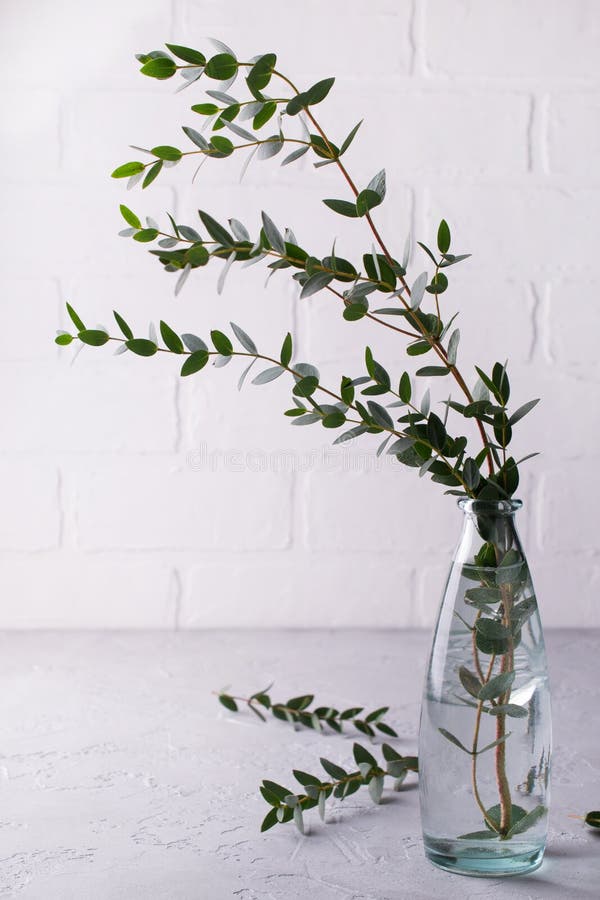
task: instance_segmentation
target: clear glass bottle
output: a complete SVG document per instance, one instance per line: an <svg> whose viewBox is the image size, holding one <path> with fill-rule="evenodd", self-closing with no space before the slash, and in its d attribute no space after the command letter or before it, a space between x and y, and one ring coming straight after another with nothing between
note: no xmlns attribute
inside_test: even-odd
<svg viewBox="0 0 600 900"><path fill-rule="evenodd" d="M515 527L514 514L522 505L520 501L490 502L464 499L458 502L465 515L463 530L448 579L434 635L422 703L419 749L420 802L426 856L435 864L453 872L483 876L521 874L535 870L541 863L546 843L551 745L551 710L543 632L528 566Z"/></svg>

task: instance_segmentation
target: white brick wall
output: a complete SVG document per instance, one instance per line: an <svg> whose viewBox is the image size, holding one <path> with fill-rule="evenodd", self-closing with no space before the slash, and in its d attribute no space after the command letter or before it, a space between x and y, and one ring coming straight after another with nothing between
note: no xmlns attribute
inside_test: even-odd
<svg viewBox="0 0 600 900"><path fill-rule="evenodd" d="M242 0L107 0L97 5L71 0L3 0L0 11L0 281L3 315L0 339L1 444L0 627L141 627L431 625L461 516L439 489L371 453L371 443L331 449L326 432L291 426L281 414L290 401L284 380L237 394L238 364L181 382L169 357L147 361L87 350L75 360L52 345L54 329L65 326L64 301L70 299L91 325L110 322L113 307L122 310L139 329L163 317L179 329L202 333L235 320L273 353L290 328L300 357L318 363L329 378L362 371L362 350L367 341L394 372L409 366L400 343L367 323L345 324L334 301L320 296L301 304L283 275L263 291L264 269L233 270L223 296L215 296L216 268L196 274L176 300L172 282L141 247L119 239L119 201L158 219L169 208L191 221L199 205L221 218L234 215L255 228L263 207L321 256L337 234L337 251L351 257L371 247L362 225L338 218L321 206L323 196L346 196L334 167L254 165L239 186L239 160L207 163L192 187L189 169L173 169L148 192L125 195L124 184L107 178L112 167L130 157L127 144L181 143L179 125L199 123L188 108L198 95L139 77L133 54L170 40L194 46L213 34L247 55L276 50L284 68L303 85L334 73L338 81L321 117L340 136L366 118L347 162L361 185L385 165L389 198L375 216L398 255L411 225L420 239L431 240L440 217L448 218L459 248L472 252L443 302L464 311L462 354L465 368L509 357L517 399L542 395L545 403L517 429L517 451L542 450L523 483L522 528L548 625L599 625L600 543L596 531L600 367L596 355L599 318L597 248L600 220L600 4L591 0L509 0L491 5L480 0L298 0L292 17L287 4L261 4L261 14Z"/></svg>

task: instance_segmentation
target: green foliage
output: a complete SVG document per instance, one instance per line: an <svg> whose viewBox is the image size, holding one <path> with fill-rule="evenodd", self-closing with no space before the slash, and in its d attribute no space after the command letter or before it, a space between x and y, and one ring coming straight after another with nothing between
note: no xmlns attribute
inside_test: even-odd
<svg viewBox="0 0 600 900"><path fill-rule="evenodd" d="M600 811L591 811L586 814L585 819L585 823L590 826L596 828L600 828Z"/></svg>
<svg viewBox="0 0 600 900"><path fill-rule="evenodd" d="M304 411L289 417L297 425L321 424L334 430L349 422L351 435L384 433L392 439L377 452L392 452L399 463L416 469L453 493L496 501L514 495L519 485L519 465L506 449L513 441L513 427L536 406L536 399L509 410L510 387L506 365L496 362L490 374L477 367L478 384L472 393L467 386L469 378L458 371L456 358L461 333L443 313L439 302L450 290L449 269L469 255L450 251L453 237L446 219L439 221L434 247L417 241L429 267L410 282L407 277L408 250L400 263L388 250L371 218L386 198L386 171L380 170L363 189L356 188L350 198L324 199L327 208L346 219L366 218L374 240L372 250L363 254L361 266L334 251L320 258L285 232L263 211L260 233L254 236L240 222L227 228L206 211L198 211L205 235L184 224L160 231L151 224L144 228L137 215L124 206L120 210L130 230L122 233L140 243L159 243L152 251L167 272L177 272L176 292L181 290L191 270L207 265L214 259L227 259L219 281L220 292L231 265L265 261L272 275L288 270L299 285L302 300L324 292L331 302L340 302L340 317L349 324L368 318L392 328L407 338L406 352L410 358L433 353L432 363L415 369L418 378L453 378L464 395L463 402L450 398L446 402L446 417L414 406L409 373L403 373L397 393L391 387L391 378L376 377L361 391L372 398L366 405L325 388L311 371L294 375L293 396L310 402ZM310 150L317 157L316 167L337 163L355 139L360 121L338 145L315 120L315 109L329 95L335 80L327 77L307 88L296 89L278 69L275 53L262 53L251 63L242 62L225 48L208 59L202 51L169 43L171 56L159 50L139 56L144 73L166 78L180 70L186 84L201 78L225 82L225 90L210 90L206 102L195 103L191 110L208 118L209 134L205 135L185 125L183 130L194 146L186 155L221 159L234 155L247 145L255 145L246 161L275 157L286 142L296 146L282 162L288 164ZM159 176L164 164L179 163L183 151L166 142L153 147L154 161L126 163L113 172L114 177L142 178L142 187L147 187ZM446 421L449 412L475 421L483 446L468 453L469 441ZM255 385L268 384L290 367L286 353L263 357L273 364L253 379ZM286 132L301 111L311 127L299 139ZM275 133L263 138L259 132L280 110L287 113ZM238 82L249 91L249 100L228 92L239 71L244 75ZM372 313L368 296L375 291L386 295L387 304ZM328 410L311 399L323 391L335 397ZM221 357L234 355L228 338L217 337ZM482 648L500 647L484 632L476 636ZM399 419L391 412L394 404L407 407ZM171 338L165 349L181 353L181 347ZM218 132L226 127L241 144ZM272 98L262 94L270 86ZM396 317L397 325L382 317Z"/></svg>
<svg viewBox="0 0 600 900"><path fill-rule="evenodd" d="M263 798L271 808L262 822L261 831L266 831L277 824L293 821L300 832L304 834L303 812L317 807L321 820L325 822L327 798L333 797L342 801L365 785L373 802L379 804L382 797L385 777L393 778L393 790L400 790L408 774L418 772L418 759L413 756L403 756L387 743L381 746L383 759L381 763L362 745L353 743L353 770L349 771L329 760L321 757L320 764L327 777L294 769L293 776L305 791L297 792L270 780L264 780L260 788Z"/></svg>
<svg viewBox="0 0 600 900"><path fill-rule="evenodd" d="M536 407L537 399L510 406L512 393L506 363L468 373L458 370L459 329L450 310L454 267L470 255L459 252L447 221L443 218L429 243L415 242L420 260L411 261L412 238L407 240L401 257L395 258L378 227L379 208L386 200L386 175L382 169L365 185L357 186L341 159L357 136L360 122L346 135L329 135L316 118L335 81L331 77L299 89L277 69L276 55L268 52L243 62L224 47L208 58L203 51L168 43L171 56L160 49L138 55L142 73L162 81L179 74L183 86L207 84L207 97L190 108L205 119L202 131L183 125L190 149L184 152L166 140L157 142L146 162L134 161L118 166L111 175L147 190L165 169L184 160L219 165L219 160L242 154L245 165L279 158L287 166L309 153L315 167L336 166L348 195L323 201L330 211L347 220L338 224L371 232L362 254L346 259L335 247L318 249L313 235L306 244L263 212L253 229L233 217L223 224L203 209L196 223L177 223L169 214L167 227L142 219L124 204L119 208L127 227L120 234L144 245L174 279L176 295L193 272L217 261L219 294L232 267L263 263L272 277L294 279L301 304L337 303L342 327L384 327L403 340L411 370L389 373L369 347L365 353L365 372L341 377L338 388L324 384L314 364L293 361L293 336L289 332L269 353L261 352L247 332L231 322L231 336L213 328L209 342L191 333L179 334L163 320L160 325L160 349L156 340L138 337L120 313L115 312L118 337L86 326L70 305L66 308L75 333L59 332L54 341L61 347L77 341L97 347L111 340L140 357L164 352L180 356L181 376L195 375L212 363L218 368L242 356L238 388L249 381L258 388L284 376L289 379L291 400L285 413L292 427L318 425L337 433L333 443L374 436L378 454L385 453L457 496L496 502L512 497L518 489L520 465L535 453L518 461L512 450L514 427ZM504 553L483 519L477 521L484 543L476 558L462 569L471 586L465 591L465 602L475 655L473 667L462 666L459 675L466 702L497 721L498 738L483 748L449 732L441 732L450 752L463 752L474 758L502 745L511 737L505 723L527 717L529 708L511 702L512 655L537 604L527 584L526 564L514 549ZM366 749L356 761L359 772L335 779L325 791L304 772L306 795L297 795L271 782L263 782L264 797L275 801L262 827L292 820L303 829L302 813L312 805L323 811L327 795L346 796L366 783L373 800L379 801L386 771L377 769ZM265 712L296 725L338 731L347 720L363 735L394 734L384 720L386 707L367 714L360 707L341 711L314 706L310 695L275 704L265 690L244 701L262 719ZM507 839L541 814L534 810L512 820L502 837ZM442 405L436 405L420 378L433 379L444 386ZM225 691L218 698L233 713L239 701ZM266 364L253 378L246 377L257 361ZM493 808L483 816L495 834ZM270 121L277 123L264 137L261 131ZM447 384L454 385L458 396L448 397ZM492 671L496 659L503 659L502 670ZM428 353L427 365L411 366ZM400 761L386 757L389 768ZM324 760L330 772L338 765Z"/></svg>
<svg viewBox="0 0 600 900"><path fill-rule="evenodd" d="M274 702L269 692L274 685L270 684L265 688L254 693L248 697L237 697L221 692L217 694L219 701L223 702L222 697L227 697L231 703L242 703L260 719L266 722L265 711L269 712L276 718L289 723L296 727L302 726L319 732L328 729L340 734L344 728L344 723L350 724L358 731L370 737L375 737L377 731L391 737L397 737L397 733L384 719L389 710L387 706L379 707L368 713L361 705L340 710L332 706L322 705L314 706L314 694L306 694L293 697L283 702ZM228 708L234 710L232 704Z"/></svg>
<svg viewBox="0 0 600 900"><path fill-rule="evenodd" d="M123 178L132 176L143 172L145 167L143 163L138 161L134 161L132 162L126 163L116 168L112 173L112 178Z"/></svg>
<svg viewBox="0 0 600 900"><path fill-rule="evenodd" d="M140 70L142 74L161 80L167 79L173 76L176 71L176 65L174 61L165 56L151 59L144 63Z"/></svg>

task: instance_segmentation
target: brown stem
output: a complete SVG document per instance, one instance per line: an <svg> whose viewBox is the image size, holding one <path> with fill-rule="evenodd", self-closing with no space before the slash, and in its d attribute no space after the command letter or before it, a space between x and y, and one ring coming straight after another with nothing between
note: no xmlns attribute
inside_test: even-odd
<svg viewBox="0 0 600 900"><path fill-rule="evenodd" d="M506 772L506 739L497 745L495 755L497 784L500 798L501 816L501 834L505 836L511 827L512 809L512 802L510 786ZM514 666L514 648L511 627L511 613L512 601L510 587L505 585L501 589L503 597L503 623L510 633L509 644L509 650L503 655L501 663L501 673L513 672ZM505 738L506 732L506 715L501 714L497 716L496 729L496 739ZM511 687L497 701L501 704L509 703Z"/></svg>
<svg viewBox="0 0 600 900"><path fill-rule="evenodd" d="M412 314L413 322L443 363L448 367L469 403L473 403L473 397L462 376L455 365L449 365L447 358L447 354L437 338L430 334L413 311L408 301L404 297L399 297L408 312ZM325 133L308 107L305 111L309 119L313 124L326 144L355 197L359 192L354 182L339 157L337 157ZM368 212L365 217L376 241L389 263L393 265L393 258ZM480 420L476 419L478 430L484 446L488 450L486 454L489 474L494 475L494 465L485 430ZM399 275L400 281L410 298L410 289L404 277Z"/></svg>
<svg viewBox="0 0 600 900"><path fill-rule="evenodd" d="M476 718L472 748L471 780L474 797L484 819L488 824L492 830L497 832L498 828L487 812L480 795L477 783L477 753L479 734L484 701L479 701L476 714ZM490 661L487 674L485 679L481 676L482 683L486 683L490 679L495 661L495 655L492 655ZM481 670L477 654L477 660L476 664L479 672Z"/></svg>

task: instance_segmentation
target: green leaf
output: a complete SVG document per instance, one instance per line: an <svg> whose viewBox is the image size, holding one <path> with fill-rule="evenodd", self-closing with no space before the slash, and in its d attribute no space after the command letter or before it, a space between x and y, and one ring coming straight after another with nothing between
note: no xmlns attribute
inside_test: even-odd
<svg viewBox="0 0 600 900"><path fill-rule="evenodd" d="M547 810L544 805L539 805L519 819L510 829L506 838L510 838L527 830L534 825L546 814Z"/></svg>
<svg viewBox="0 0 600 900"><path fill-rule="evenodd" d="M488 839L497 839L497 833L491 830L487 830L485 831L477 831L459 835L458 840L474 840L476 841Z"/></svg>
<svg viewBox="0 0 600 900"><path fill-rule="evenodd" d="M332 762L324 758L320 758L320 762L323 768L330 776L336 780L340 780L346 778L348 774L344 769Z"/></svg>
<svg viewBox="0 0 600 900"><path fill-rule="evenodd" d="M378 765L377 761L368 750L358 743L353 743L353 754L356 764L367 763L373 767L377 767Z"/></svg>
<svg viewBox="0 0 600 900"><path fill-rule="evenodd" d="M71 320L75 326L78 331L85 331L85 325L72 306L67 302L66 307L68 314Z"/></svg>
<svg viewBox="0 0 600 900"><path fill-rule="evenodd" d="M291 163L304 155L309 150L309 146L304 146L294 151L284 158L281 164L283 166L287 165Z"/></svg>
<svg viewBox="0 0 600 900"><path fill-rule="evenodd" d="M252 93L261 92L269 83L271 79L273 71L276 65L277 58L274 53L268 53L261 56L252 67L246 79L247 84Z"/></svg>
<svg viewBox="0 0 600 900"><path fill-rule="evenodd" d="M74 340L73 336L67 333L60 333L55 338L55 343L61 346L66 346L70 344Z"/></svg>
<svg viewBox="0 0 600 900"><path fill-rule="evenodd" d="M209 116L217 114L219 111L219 107L212 103L205 103L201 104L196 104L191 107L192 111L201 115Z"/></svg>
<svg viewBox="0 0 600 900"><path fill-rule="evenodd" d="M492 380L500 393L504 405L508 402L510 395L510 384L507 372L506 371L506 364L497 363L494 364L492 374Z"/></svg>
<svg viewBox="0 0 600 900"><path fill-rule="evenodd" d="M296 710L303 710L310 706L314 699L314 695L310 694L306 695L301 695L297 697L292 698L287 701L285 705L289 708Z"/></svg>
<svg viewBox="0 0 600 900"><path fill-rule="evenodd" d="M299 297L302 299L309 297L328 286L334 278L333 274L325 272L316 272L315 274L309 277L303 286Z"/></svg>
<svg viewBox="0 0 600 900"><path fill-rule="evenodd" d="M524 707L514 704L505 704L501 705L498 705L488 710L490 714L495 716L506 715L515 718L524 718L528 716L528 710Z"/></svg>
<svg viewBox="0 0 600 900"><path fill-rule="evenodd" d="M329 208L340 215L353 218L358 217L359 214L355 203L343 200L330 199L326 199L322 201Z"/></svg>
<svg viewBox="0 0 600 900"><path fill-rule="evenodd" d="M163 166L163 160L159 160L151 166L148 170L142 183L142 188L144 189L148 187L157 177L161 170Z"/></svg>
<svg viewBox="0 0 600 900"><path fill-rule="evenodd" d="M392 429L394 428L394 423L391 417L385 408L375 401L368 401L367 404L371 417L376 424L382 427Z"/></svg>
<svg viewBox="0 0 600 900"><path fill-rule="evenodd" d="M309 375L298 380L293 389L293 395L300 397L309 397L316 391L319 381L317 377Z"/></svg>
<svg viewBox="0 0 600 900"><path fill-rule="evenodd" d="M493 604L498 603L503 599L501 591L497 588L493 587L477 587L468 589L465 593L465 599L476 605L481 604Z"/></svg>
<svg viewBox="0 0 600 900"><path fill-rule="evenodd" d="M450 369L444 366L426 366L420 368L416 371L416 375L420 377L440 377L448 375L450 373Z"/></svg>
<svg viewBox="0 0 600 900"><path fill-rule="evenodd" d="M254 342L244 330L234 323L230 322L231 327L235 335L244 348L250 353L257 354L258 352L257 348Z"/></svg>
<svg viewBox="0 0 600 900"><path fill-rule="evenodd" d="M429 342L423 341L418 341L408 346L406 351L409 356L414 356L421 355L431 350L431 346Z"/></svg>
<svg viewBox="0 0 600 900"><path fill-rule="evenodd" d="M489 700L494 699L507 691L513 683L515 678L515 671L500 674L492 678L485 684L481 688L478 695L478 699L483 700Z"/></svg>
<svg viewBox="0 0 600 900"><path fill-rule="evenodd" d="M152 242L157 238L158 234L158 230L155 228L148 228L140 230L133 235L133 239L139 242Z"/></svg>
<svg viewBox="0 0 600 900"><path fill-rule="evenodd" d="M219 694L218 699L221 704L227 709L231 711L238 711L238 706L234 698L229 695L225 694Z"/></svg>
<svg viewBox="0 0 600 900"><path fill-rule="evenodd" d="M376 728L381 732L389 736L394 737L398 737L397 732L387 724L382 722L378 722L380 723L376 723Z"/></svg>
<svg viewBox="0 0 600 900"><path fill-rule="evenodd" d="M204 66L206 62L206 57L199 51L179 45L171 44L167 43L166 46L176 57L195 66Z"/></svg>
<svg viewBox="0 0 600 900"><path fill-rule="evenodd" d="M133 161L124 164L116 168L111 175L112 178L123 178L138 174L144 171L145 165L141 162L137 161Z"/></svg>
<svg viewBox="0 0 600 900"><path fill-rule="evenodd" d="M280 366L272 366L261 372L252 380L252 384L259 385L271 382L282 375L286 370Z"/></svg>
<svg viewBox="0 0 600 900"><path fill-rule="evenodd" d="M281 350L280 355L280 359L282 366L287 367L291 361L293 348L292 337L290 333L288 332L284 340Z"/></svg>
<svg viewBox="0 0 600 900"><path fill-rule="evenodd" d="M539 398L527 402L517 409L510 417L508 421L508 425L512 426L519 421L531 411L539 402Z"/></svg>
<svg viewBox="0 0 600 900"><path fill-rule="evenodd" d="M211 339L218 353L224 356L230 356L233 352L233 346L229 338L223 333L217 330L211 330Z"/></svg>
<svg viewBox="0 0 600 900"><path fill-rule="evenodd" d="M220 81L226 81L233 77L236 73L238 68L238 64L235 58L231 54L225 53L214 55L206 64L205 73L208 77Z"/></svg>
<svg viewBox="0 0 600 900"><path fill-rule="evenodd" d="M204 368L208 362L209 358L209 353L205 350L201 349L193 352L189 355L183 364L180 372L181 376L188 376L194 374Z"/></svg>
<svg viewBox="0 0 600 900"><path fill-rule="evenodd" d="M461 666L459 670L459 676L461 683L467 692L473 697L478 698L481 687L481 682L477 676L467 668L465 666Z"/></svg>
<svg viewBox="0 0 600 900"><path fill-rule="evenodd" d="M484 653L489 655L496 654L500 655L506 653L510 646L511 633L507 628L498 621L487 618L480 618L475 622L476 636L476 643L479 650Z"/></svg>
<svg viewBox="0 0 600 900"><path fill-rule="evenodd" d="M356 201L356 208L358 216L364 216L372 209L381 204L382 200L379 194L372 190L366 189L358 194Z"/></svg>
<svg viewBox="0 0 600 900"><path fill-rule="evenodd" d="M194 268L206 265L209 261L210 255L207 249L202 244L197 244L185 251L184 258L186 262L191 264Z"/></svg>
<svg viewBox="0 0 600 900"><path fill-rule="evenodd" d="M350 132L344 140L341 145L339 155L343 155L349 148L361 125L362 125L362 119Z"/></svg>
<svg viewBox="0 0 600 900"><path fill-rule="evenodd" d="M457 356L458 345L460 340L460 329L455 329L452 333L449 339L448 344L448 349L447 353L448 361L449 365L455 365Z"/></svg>
<svg viewBox="0 0 600 900"><path fill-rule="evenodd" d="M470 457L465 460L463 468L463 478L468 489L472 490L476 489L480 481L480 473L476 461Z"/></svg>
<svg viewBox="0 0 600 900"><path fill-rule="evenodd" d="M399 388L398 392L401 400L405 403L409 403L411 399L412 392L410 376L407 372L404 372L400 379Z"/></svg>
<svg viewBox="0 0 600 900"><path fill-rule="evenodd" d="M374 192L379 196L381 203L385 197L386 191L386 174L384 168L373 177L367 186L367 190Z"/></svg>
<svg viewBox="0 0 600 900"><path fill-rule="evenodd" d="M417 278L413 284L411 289L410 300L411 309L418 309L423 299L428 279L427 272L422 272Z"/></svg>
<svg viewBox="0 0 600 900"><path fill-rule="evenodd" d="M263 820L261 827L261 833L265 832L271 828L278 823L277 813L277 809L272 808L267 814Z"/></svg>
<svg viewBox="0 0 600 900"><path fill-rule="evenodd" d="M260 786L259 790L264 800L272 806L276 808L280 806L280 801L278 797L266 788L264 786ZM258 713L263 721L266 721L262 715Z"/></svg>
<svg viewBox="0 0 600 900"><path fill-rule="evenodd" d="M178 148L168 145L159 145L151 149L152 154L162 160L174 161L178 161L182 158L182 153Z"/></svg>
<svg viewBox="0 0 600 900"><path fill-rule="evenodd" d="M270 217L263 211L261 214L264 232L269 243L273 250L285 256L285 243L282 235L277 227Z"/></svg>
<svg viewBox="0 0 600 900"><path fill-rule="evenodd" d="M159 79L167 79L173 76L176 71L176 64L171 58L161 56L150 60L143 64L140 70L142 74Z"/></svg>
<svg viewBox="0 0 600 900"><path fill-rule="evenodd" d="M194 352L198 350L204 350L208 351L208 347L204 341L196 335L188 333L182 334L182 339L185 345L190 352Z"/></svg>
<svg viewBox="0 0 600 900"><path fill-rule="evenodd" d="M142 227L140 220L135 213L132 212L128 207L121 203L120 208L121 215L122 215L124 219L131 227L139 229Z"/></svg>
<svg viewBox="0 0 600 900"><path fill-rule="evenodd" d="M211 238L217 242L217 243L227 247L233 246L235 242L231 234L213 218L208 213L198 210L199 216Z"/></svg>
<svg viewBox="0 0 600 900"><path fill-rule="evenodd" d="M291 792L286 788L282 786L277 783L264 779L262 784L266 789L272 793L281 801L285 801Z"/></svg>
<svg viewBox="0 0 600 900"><path fill-rule="evenodd" d="M161 320L160 323L160 329L161 335L166 346L172 353L180 354L184 352L184 346L182 340L172 328L165 322Z"/></svg>
<svg viewBox="0 0 600 900"><path fill-rule="evenodd" d="M124 319L117 311L113 311L114 317L121 331L124 335L126 339L132 339L134 335L132 330Z"/></svg>
<svg viewBox="0 0 600 900"><path fill-rule="evenodd" d="M339 411L329 413L322 418L322 423L325 428L338 428L345 424L346 420L345 414Z"/></svg>
<svg viewBox="0 0 600 900"><path fill-rule="evenodd" d="M585 819L585 823L591 827L600 828L600 811L591 811L586 814Z"/></svg>
<svg viewBox="0 0 600 900"><path fill-rule="evenodd" d="M318 777L304 772L300 770L294 769L293 774L296 779L302 786L313 785L320 785L322 781Z"/></svg>
<svg viewBox="0 0 600 900"><path fill-rule="evenodd" d="M388 762L393 761L399 761L404 758L390 745L386 743L382 743L382 751L384 759Z"/></svg>
<svg viewBox="0 0 600 900"><path fill-rule="evenodd" d="M472 755L470 750L467 749L458 738L444 728L438 728L438 731L450 742L461 749L469 755Z"/></svg>
<svg viewBox="0 0 600 900"><path fill-rule="evenodd" d="M253 120L253 129L258 130L266 124L274 115L277 109L277 104L272 101L267 101L260 111L256 114Z"/></svg>
<svg viewBox="0 0 600 900"><path fill-rule="evenodd" d="M498 830L500 831L502 810L500 804L497 804L486 810L487 817L491 820ZM528 813L524 808L512 803L511 808L510 825L513 826ZM490 828L489 824L486 822L486 828Z"/></svg>
<svg viewBox="0 0 600 900"><path fill-rule="evenodd" d="M499 403L502 403L502 396L496 385L494 383L479 367L475 366L476 371L484 384L491 392Z"/></svg>
<svg viewBox="0 0 600 900"><path fill-rule="evenodd" d="M511 732L508 732L499 738L488 744L479 750L477 751L477 755L482 754L487 751L494 748L500 744L505 742L511 735Z"/></svg>
<svg viewBox="0 0 600 900"><path fill-rule="evenodd" d="M92 346L101 346L105 344L110 340L109 336L105 331L85 329L78 333L78 338L85 344Z"/></svg>
<svg viewBox="0 0 600 900"><path fill-rule="evenodd" d="M130 351L137 355L145 357L153 356L157 352L158 348L155 342L147 339L139 338L133 338L125 342L125 344Z"/></svg>
<svg viewBox="0 0 600 900"><path fill-rule="evenodd" d="M315 84L305 92L308 105L315 105L323 101L327 96L335 81L335 78L331 77L320 81Z"/></svg>
<svg viewBox="0 0 600 900"><path fill-rule="evenodd" d="M374 722L381 718L389 711L389 706L384 706L386 707L381 707L374 710L366 716L365 721L370 722Z"/></svg>
<svg viewBox="0 0 600 900"><path fill-rule="evenodd" d="M446 221L442 220L439 226L437 236L437 243L439 251L443 254L447 253L449 249L451 241L451 235L449 227Z"/></svg>
<svg viewBox="0 0 600 900"><path fill-rule="evenodd" d="M216 136L212 135L209 147L213 148L218 153L211 152L211 156L220 156L224 157L229 156L234 152L234 144L227 138L223 136Z"/></svg>
<svg viewBox="0 0 600 900"><path fill-rule="evenodd" d="M433 294L437 295L445 292L448 287L448 279L443 272L437 272L432 279L431 283L426 288L427 292Z"/></svg>
<svg viewBox="0 0 600 900"><path fill-rule="evenodd" d="M443 450L444 444L447 436L445 426L439 417L435 413L430 413L427 425L427 436L429 441L434 448L439 451Z"/></svg>

